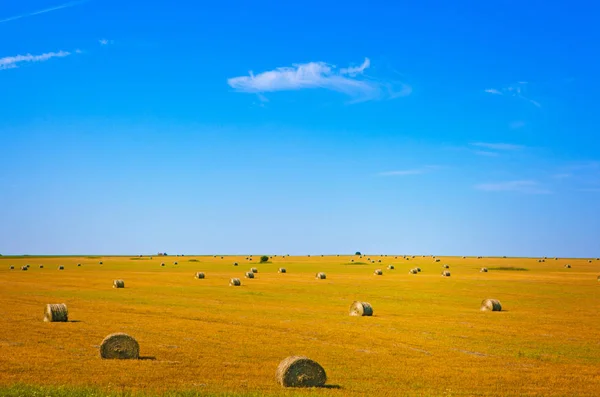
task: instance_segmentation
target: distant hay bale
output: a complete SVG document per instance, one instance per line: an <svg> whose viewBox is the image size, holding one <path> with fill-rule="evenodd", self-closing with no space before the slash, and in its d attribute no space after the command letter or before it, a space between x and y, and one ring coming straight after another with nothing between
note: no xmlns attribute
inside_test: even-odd
<svg viewBox="0 0 600 397"><path fill-rule="evenodd" d="M466 259L466 256L462 256L462 259Z"/></svg>
<svg viewBox="0 0 600 397"><path fill-rule="evenodd" d="M416 267L418 268L414 268L418 271L416 272L421 272L421 268L420 267Z"/></svg>
<svg viewBox="0 0 600 397"><path fill-rule="evenodd" d="M250 271L245 273L245 278L252 279L255 277L253 272Z"/></svg>
<svg viewBox="0 0 600 397"><path fill-rule="evenodd" d="M202 272L196 272L195 277L195 278L199 279L203 279L205 278L205 274Z"/></svg>
<svg viewBox="0 0 600 397"><path fill-rule="evenodd" d="M409 274L416 274L419 272L414 268L409 270Z"/></svg>
<svg viewBox="0 0 600 397"><path fill-rule="evenodd" d="M100 346L100 354L103 359L139 359L139 343L132 337L124 333L115 333L107 336L102 342Z"/></svg>
<svg viewBox="0 0 600 397"><path fill-rule="evenodd" d="M367 302L354 301L350 307L349 311L349 315L352 316L372 316L373 314L373 310L371 304Z"/></svg>
<svg viewBox="0 0 600 397"><path fill-rule="evenodd" d="M371 263L375 263L375 260L372 260Z"/></svg>
<svg viewBox="0 0 600 397"><path fill-rule="evenodd" d="M452 274L448 271L443 271L442 274L443 277L450 277L451 275Z"/></svg>
<svg viewBox="0 0 600 397"><path fill-rule="evenodd" d="M319 279L326 279L326 274L322 272L320 272L316 274L316 278Z"/></svg>
<svg viewBox="0 0 600 397"><path fill-rule="evenodd" d="M388 265L387 269L388 268L390 270L394 270L395 268L395 266L393 265Z"/></svg>
<svg viewBox="0 0 600 397"><path fill-rule="evenodd" d="M374 271L374 275L382 275L383 273L381 269L377 269Z"/></svg>
<svg viewBox="0 0 600 397"><path fill-rule="evenodd" d="M161 266L164 267L165 265L164 261L162 264L161 262Z"/></svg>
<svg viewBox="0 0 600 397"><path fill-rule="evenodd" d="M238 266L238 263L236 262L234 262L233 266Z"/></svg>
<svg viewBox="0 0 600 397"><path fill-rule="evenodd" d="M410 260L410 258L408 257L406 257L405 260Z"/></svg>
<svg viewBox="0 0 600 397"><path fill-rule="evenodd" d="M64 270L64 266L63 265L59 265L61 266L58 266L58 270Z"/></svg>
<svg viewBox="0 0 600 397"><path fill-rule="evenodd" d="M352 259L351 262L354 262L354 259Z"/></svg>
<svg viewBox="0 0 600 397"><path fill-rule="evenodd" d="M444 269L449 269L449 265L445 264L443 266Z"/></svg>
<svg viewBox="0 0 600 397"><path fill-rule="evenodd" d="M21 269L23 271L27 271L28 269L28 267L26 266L22 266Z"/></svg>
<svg viewBox="0 0 600 397"><path fill-rule="evenodd" d="M178 265L178 262L176 261L175 260L174 265Z"/></svg>
<svg viewBox="0 0 600 397"><path fill-rule="evenodd" d="M82 265L79 263L76 265L79 267Z"/></svg>
<svg viewBox="0 0 600 397"><path fill-rule="evenodd" d="M588 260L588 263L592 263L592 260Z"/></svg>
<svg viewBox="0 0 600 397"><path fill-rule="evenodd" d="M284 268L279 268L278 271L280 273L286 273L286 269Z"/></svg>
<svg viewBox="0 0 600 397"><path fill-rule="evenodd" d="M124 288L124 280L120 279L116 279L118 280L113 280L113 288Z"/></svg>
<svg viewBox="0 0 600 397"><path fill-rule="evenodd" d="M564 267L567 268L571 268L571 265L569 264L565 264Z"/></svg>
<svg viewBox="0 0 600 397"><path fill-rule="evenodd" d="M378 263L381 263L381 260L378 260Z"/></svg>
<svg viewBox="0 0 600 397"><path fill-rule="evenodd" d="M240 286L241 284L241 282L239 278L231 278L230 281L229 285L232 286Z"/></svg>
<svg viewBox="0 0 600 397"><path fill-rule="evenodd" d="M276 378L279 384L285 387L320 387L324 385L327 379L325 371L322 366L306 357L298 356L292 356L283 360L279 365L276 372Z"/></svg>
<svg viewBox="0 0 600 397"><path fill-rule="evenodd" d="M10 270L14 270L14 266L12 264L9 268Z"/></svg>
<svg viewBox="0 0 600 397"><path fill-rule="evenodd" d="M257 273L258 272L257 268L253 267L252 269L251 267L251 272L253 273Z"/></svg>
<svg viewBox="0 0 600 397"><path fill-rule="evenodd" d="M481 268L480 272L488 272L488 269L484 267L482 268Z"/></svg>
<svg viewBox="0 0 600 397"><path fill-rule="evenodd" d="M494 299L486 299L482 301L481 306L481 311L501 311L502 309L501 303L498 300Z"/></svg>
<svg viewBox="0 0 600 397"><path fill-rule="evenodd" d="M99 265L103 265L103 262L101 261L100 260Z"/></svg>
<svg viewBox="0 0 600 397"><path fill-rule="evenodd" d="M44 313L44 322L68 322L68 312L66 304L62 303L60 304L47 304Z"/></svg>
<svg viewBox="0 0 600 397"><path fill-rule="evenodd" d="M440 262L440 259L438 258L434 260L436 261L434 262Z"/></svg>

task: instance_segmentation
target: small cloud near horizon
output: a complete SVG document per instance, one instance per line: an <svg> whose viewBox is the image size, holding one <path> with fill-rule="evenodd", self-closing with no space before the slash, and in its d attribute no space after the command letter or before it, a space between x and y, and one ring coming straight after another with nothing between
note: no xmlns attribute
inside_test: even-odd
<svg viewBox="0 0 600 397"><path fill-rule="evenodd" d="M487 183L479 184L474 186L475 189L490 192L516 192L532 194L549 194L552 192L542 186L538 182L531 180L518 180L516 181L512 181L491 183Z"/></svg>
<svg viewBox="0 0 600 397"><path fill-rule="evenodd" d="M470 143L470 145L484 148L493 150L508 151L512 151L524 149L525 147L521 145L502 143L475 142L474 143Z"/></svg>
<svg viewBox="0 0 600 397"><path fill-rule="evenodd" d="M227 79L227 84L238 92L259 94L282 91L294 91L306 89L324 89L341 93L352 98L352 103L381 99L390 99L408 95L412 92L412 88L406 84L398 82L385 82L365 76L364 72L371 66L370 58L366 58L360 66L340 68L325 62L312 62L300 64L295 64L290 67L279 67L273 70L262 72L255 75L251 70L247 76L240 76Z"/></svg>

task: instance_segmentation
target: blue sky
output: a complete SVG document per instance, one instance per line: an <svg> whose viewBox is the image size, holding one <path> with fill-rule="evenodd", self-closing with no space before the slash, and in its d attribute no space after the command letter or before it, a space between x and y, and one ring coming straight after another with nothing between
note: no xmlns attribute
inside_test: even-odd
<svg viewBox="0 0 600 397"><path fill-rule="evenodd" d="M27 0L0 4L0 252L4 254L41 254L234 253L315 254L364 252L451 255L600 256L600 164L598 51L600 6L583 2L443 1L303 3L222 1L211 4L188 1L154 2Z"/></svg>

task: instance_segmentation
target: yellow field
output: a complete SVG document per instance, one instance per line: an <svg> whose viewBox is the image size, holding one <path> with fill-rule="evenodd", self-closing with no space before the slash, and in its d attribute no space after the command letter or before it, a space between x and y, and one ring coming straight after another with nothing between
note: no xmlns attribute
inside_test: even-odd
<svg viewBox="0 0 600 397"><path fill-rule="evenodd" d="M176 257L132 258L128 257L76 258L0 258L0 390L15 384L86 386L108 391L130 390L154 392L181 390L215 393L226 392L271 395L479 396L524 395L559 396L599 396L600 388L600 261L579 259L538 261L534 259L444 257L437 263L430 257L409 259L380 256L273 257L268 264L259 264L256 254L251 262L242 257ZM310 390L287 390L277 385L274 376L278 363L289 355L305 355L320 363L327 371L329 388ZM101 360L98 348L104 336L114 332L126 332L139 340L142 361ZM46 303L64 303L68 305L70 323L42 323ZM374 317L348 317L348 308L355 299L372 303ZM500 299L504 312L479 312L482 299ZM254 265L259 271L253 281L242 277ZM125 289L112 289L112 279L124 279ZM443 263L450 265L451 278L440 277ZM240 277L242 287L228 287L230 277ZM529 271L491 270L496 267L524 267ZM358 265L349 260L365 261L369 257L382 263ZM314 279L317 271L326 272L327 280ZM415 276L407 272L418 265L423 271ZM206 279L193 278L196 271L205 271ZM382 277L372 274L378 267L384 271ZM483 265L491 269L487 274L478 272ZM277 274L278 267L286 267L287 274ZM26 263L32 265L28 271L19 270Z"/></svg>

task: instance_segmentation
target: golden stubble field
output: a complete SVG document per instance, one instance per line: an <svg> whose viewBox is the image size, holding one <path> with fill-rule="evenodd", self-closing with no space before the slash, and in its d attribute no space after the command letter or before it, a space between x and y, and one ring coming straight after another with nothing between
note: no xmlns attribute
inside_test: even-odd
<svg viewBox="0 0 600 397"><path fill-rule="evenodd" d="M0 258L0 390L13 384L88 387L109 391L128 390L154 392L182 390L206 393L257 393L263 395L477 396L526 395L554 396L600 396L600 261L583 259L549 259L540 264L537 259L441 257L441 263L427 256L407 260L400 256L365 255L363 259L353 256L274 257L264 265L255 254L251 263L243 256L143 257ZM285 390L274 381L277 364L289 355L305 355L320 363L327 371L329 388L308 390ZM138 339L142 360L101 360L98 347L106 334L123 331ZM68 305L70 323L43 323L42 318L46 303L64 303ZM372 303L374 317L348 317L348 308L355 299ZM501 300L504 312L480 312L480 302L487 297ZM254 265L259 271L253 281L242 277ZM124 279L125 289L112 289L112 279ZM442 264L450 265L451 278L441 278ZM242 287L228 287L230 277L240 277ZM527 271L492 270L498 267L524 267ZM327 280L314 279L317 271L326 272ZM423 271L415 276L407 272L418 265ZM203 281L193 278L196 271L206 272ZM350 260L365 262L368 256L377 263L357 264ZM384 271L382 277L372 274L378 267ZM287 274L278 274L278 267L286 267ZM478 272L484 266L490 268L488 273ZM28 272L19 268L30 263Z"/></svg>

